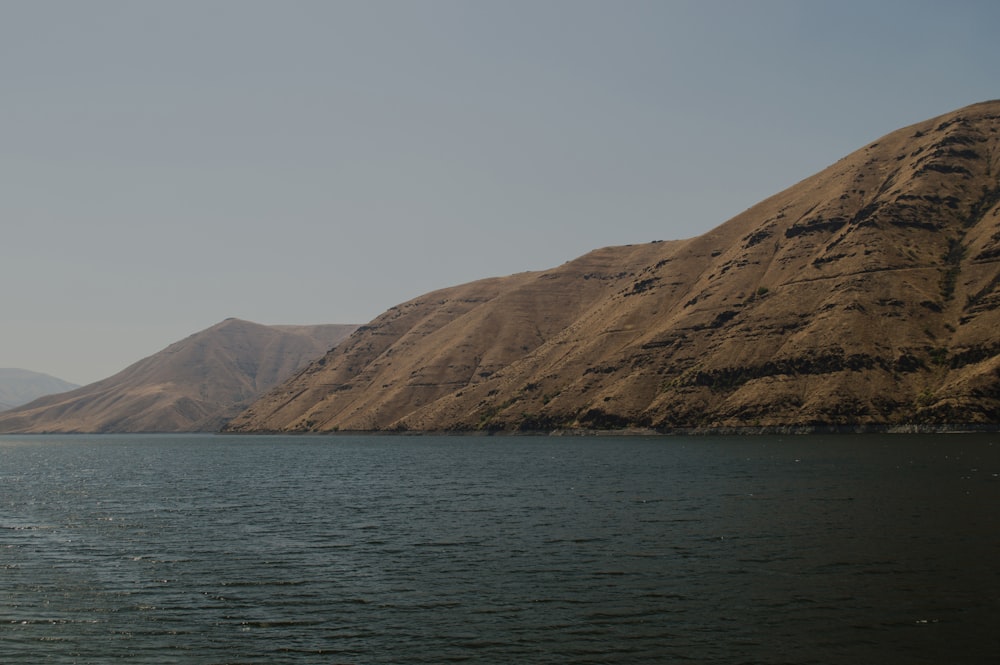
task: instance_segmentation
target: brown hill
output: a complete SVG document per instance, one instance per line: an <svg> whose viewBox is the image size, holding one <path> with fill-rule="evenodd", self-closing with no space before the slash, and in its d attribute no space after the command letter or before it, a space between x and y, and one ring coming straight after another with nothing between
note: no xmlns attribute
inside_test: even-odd
<svg viewBox="0 0 1000 665"><path fill-rule="evenodd" d="M267 395L230 423L232 430L545 430L565 428L784 426L1000 423L1000 101L975 105L892 133L701 236L687 240L600 249L550 271L485 280L435 292L390 309L295 378Z"/></svg>
<svg viewBox="0 0 1000 665"><path fill-rule="evenodd" d="M178 342L108 378L73 391L41 398L14 410L0 414L0 432L154 432L217 431L227 419L238 413L256 397L286 379L348 336L357 325L265 326L236 319L228 319Z"/></svg>

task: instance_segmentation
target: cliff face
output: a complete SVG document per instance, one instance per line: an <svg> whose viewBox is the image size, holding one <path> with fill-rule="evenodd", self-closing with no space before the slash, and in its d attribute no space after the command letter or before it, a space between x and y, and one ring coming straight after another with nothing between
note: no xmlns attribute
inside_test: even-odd
<svg viewBox="0 0 1000 665"><path fill-rule="evenodd" d="M227 419L240 412L256 397L287 378L349 335L357 327L352 325L286 326L265 326L236 319L227 320L186 338L106 379L69 392L45 397L0 415L0 432L160 432L217 431Z"/></svg>
<svg viewBox="0 0 1000 665"><path fill-rule="evenodd" d="M975 105L895 132L855 152L825 170L764 201L708 233L694 239L601 249L550 271L475 282L432 293L390 309L296 377L259 400L229 424L232 430L545 430L558 428L693 427L885 424L1000 423L1000 139L1000 101Z"/></svg>

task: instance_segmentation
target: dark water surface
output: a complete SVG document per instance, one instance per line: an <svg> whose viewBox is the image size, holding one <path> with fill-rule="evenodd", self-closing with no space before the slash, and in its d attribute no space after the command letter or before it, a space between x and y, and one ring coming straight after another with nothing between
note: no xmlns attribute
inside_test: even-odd
<svg viewBox="0 0 1000 665"><path fill-rule="evenodd" d="M242 437L200 436L128 436L0 437L0 662L11 663L541 663L989 663L1000 653L1000 435L689 438Z"/></svg>

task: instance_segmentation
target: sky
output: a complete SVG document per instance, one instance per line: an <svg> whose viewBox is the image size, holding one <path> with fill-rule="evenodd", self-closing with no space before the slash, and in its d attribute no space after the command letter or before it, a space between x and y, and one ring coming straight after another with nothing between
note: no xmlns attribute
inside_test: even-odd
<svg viewBox="0 0 1000 665"><path fill-rule="evenodd" d="M28 368L83 385L107 377L174 342L231 316L266 324L365 323L392 306L442 287L494 276L551 268L599 247L697 236L890 131L1000 94L1000 3L967 1L589 0L159 0L0 0L0 367Z"/></svg>

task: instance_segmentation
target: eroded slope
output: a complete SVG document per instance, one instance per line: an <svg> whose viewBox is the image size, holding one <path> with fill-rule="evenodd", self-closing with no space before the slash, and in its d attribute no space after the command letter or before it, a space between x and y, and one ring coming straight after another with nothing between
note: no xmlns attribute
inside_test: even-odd
<svg viewBox="0 0 1000 665"><path fill-rule="evenodd" d="M764 425L1000 423L1000 187L1000 103L989 101L891 133L702 236L688 240L601 249L552 270L472 283L433 293L391 309L290 382L260 400L230 424L234 430L442 430L643 427L661 428Z"/></svg>

